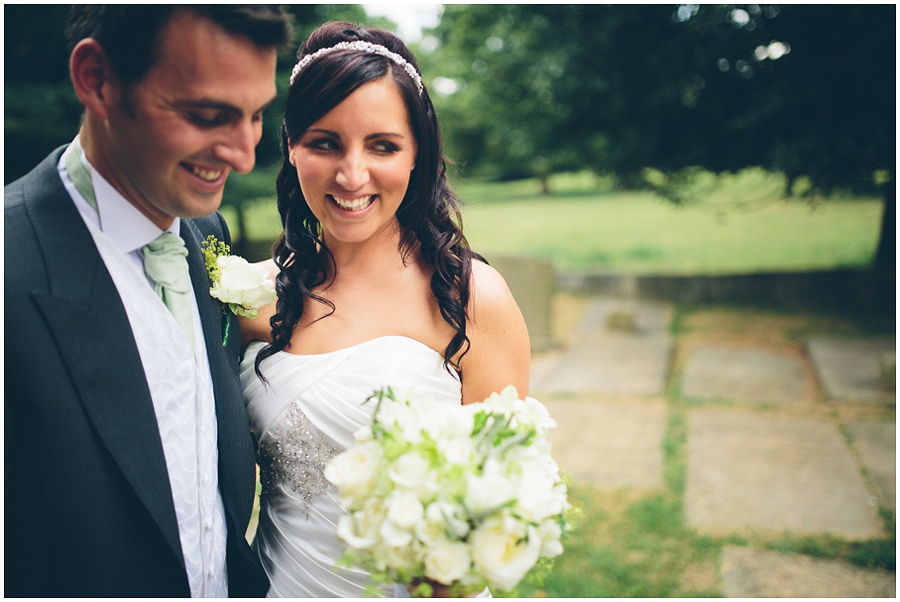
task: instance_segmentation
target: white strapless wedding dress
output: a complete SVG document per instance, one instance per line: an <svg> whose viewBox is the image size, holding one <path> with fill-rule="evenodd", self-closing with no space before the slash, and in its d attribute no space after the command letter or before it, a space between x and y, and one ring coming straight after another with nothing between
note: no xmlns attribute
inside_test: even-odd
<svg viewBox="0 0 900 602"><path fill-rule="evenodd" d="M262 489L260 519L254 546L270 579L269 597L365 597L368 574L357 568L335 567L344 547L336 535L336 525L342 511L336 501L337 490L325 480L322 471L330 459L353 444L353 433L370 421L376 402L366 400L376 390L389 386L399 395L409 395L411 399L423 396L451 404L461 404L461 385L457 375L444 368L442 355L421 342L402 336L385 336L334 352L312 355L297 355L281 352L264 360L261 369L269 383L267 387L254 373L255 358L264 344L251 343L240 366L243 389L252 428L259 445L258 456ZM394 588L381 593L393 597Z"/></svg>

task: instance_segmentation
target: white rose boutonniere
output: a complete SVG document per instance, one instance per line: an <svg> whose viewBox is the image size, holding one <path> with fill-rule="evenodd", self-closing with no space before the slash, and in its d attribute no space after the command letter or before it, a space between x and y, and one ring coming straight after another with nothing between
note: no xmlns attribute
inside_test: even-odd
<svg viewBox="0 0 900 602"><path fill-rule="evenodd" d="M276 295L274 283L263 268L251 264L245 259L239 256L231 255L229 246L210 235L202 245L205 264L211 282L210 295L222 302L225 319L223 346L227 344L230 327L230 319L227 309L236 315L252 318L256 317L260 308L272 302Z"/></svg>

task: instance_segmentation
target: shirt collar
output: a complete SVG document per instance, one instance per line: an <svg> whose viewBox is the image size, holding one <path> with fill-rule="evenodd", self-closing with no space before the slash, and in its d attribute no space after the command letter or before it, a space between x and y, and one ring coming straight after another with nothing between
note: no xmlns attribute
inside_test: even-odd
<svg viewBox="0 0 900 602"><path fill-rule="evenodd" d="M92 180L94 185L100 219L101 230L113 243L120 252L127 253L137 250L159 237L163 232L167 231L179 236L180 226L180 218L176 217L168 229L162 230L126 199L95 170L91 167Z"/></svg>

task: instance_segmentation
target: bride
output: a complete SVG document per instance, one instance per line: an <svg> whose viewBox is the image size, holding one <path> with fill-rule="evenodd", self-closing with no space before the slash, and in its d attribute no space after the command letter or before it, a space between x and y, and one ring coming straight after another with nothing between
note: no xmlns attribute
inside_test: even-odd
<svg viewBox="0 0 900 602"><path fill-rule="evenodd" d="M304 597L359 597L365 595L368 575L357 568L335 567L343 548L335 533L341 510L335 500L337 493L321 473L329 460L352 444L354 431L370 421L375 404L365 402L374 390L391 385L395 391L454 404L477 402L512 383L525 396L529 377L529 339L522 316L500 274L473 256L460 229L457 202L447 184L438 119L411 52L393 33L342 23L327 23L315 31L300 48L286 102L282 130L283 165L277 179L278 206L284 230L267 265L277 282L277 303L242 323L243 340L248 344L240 371L252 429L257 439L262 490L260 520L255 543L271 582L269 596Z"/></svg>

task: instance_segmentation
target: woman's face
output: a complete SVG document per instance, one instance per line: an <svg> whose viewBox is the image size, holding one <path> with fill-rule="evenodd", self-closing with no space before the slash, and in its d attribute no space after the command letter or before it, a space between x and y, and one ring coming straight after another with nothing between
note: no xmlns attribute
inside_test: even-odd
<svg viewBox="0 0 900 602"><path fill-rule="evenodd" d="M296 167L301 189L311 211L322 225L326 243L333 247L337 243L360 243L389 232L396 225L396 212L406 192L417 152L417 145L410 126L408 113L400 91L388 76L362 85L338 105L307 129L297 141L291 141L291 154Z"/></svg>

